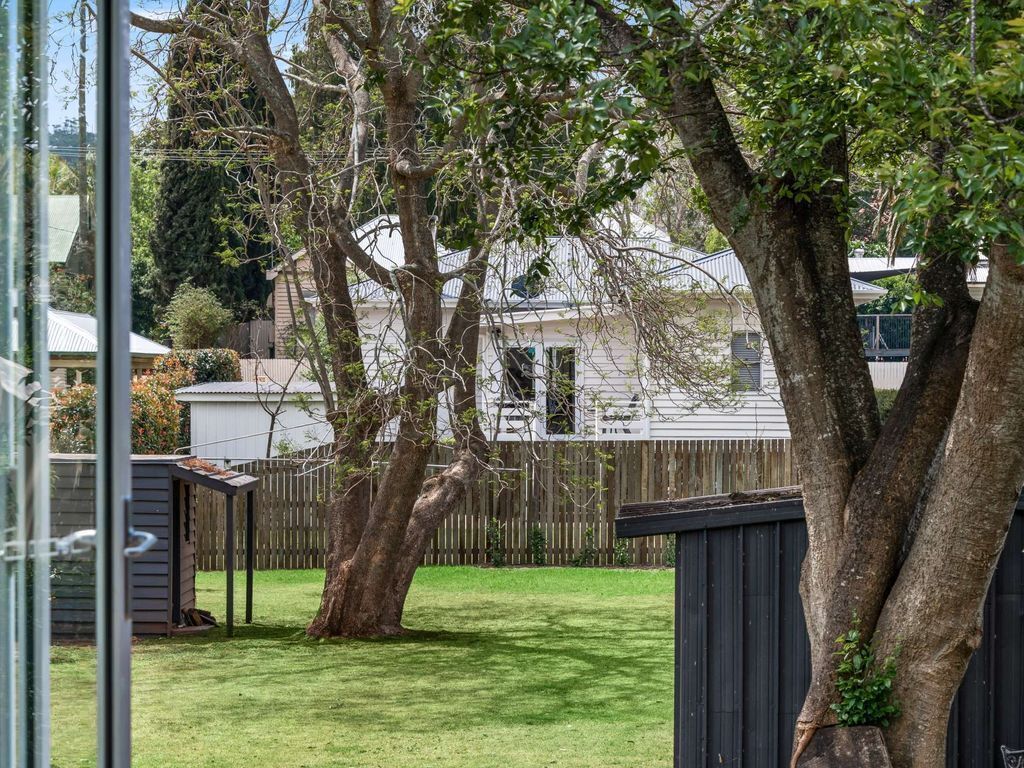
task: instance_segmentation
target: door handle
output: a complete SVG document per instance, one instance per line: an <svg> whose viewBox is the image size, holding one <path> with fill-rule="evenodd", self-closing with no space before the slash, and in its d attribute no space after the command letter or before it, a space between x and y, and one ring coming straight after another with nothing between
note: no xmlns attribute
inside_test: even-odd
<svg viewBox="0 0 1024 768"><path fill-rule="evenodd" d="M96 544L96 529L83 529L71 533L56 540L54 548L55 552L58 556L70 556L84 553L95 548Z"/></svg>
<svg viewBox="0 0 1024 768"><path fill-rule="evenodd" d="M136 558L141 556L153 547L157 541L157 536L147 531L130 528L128 532L129 539L139 542L125 548L124 553L125 557L130 558Z"/></svg>

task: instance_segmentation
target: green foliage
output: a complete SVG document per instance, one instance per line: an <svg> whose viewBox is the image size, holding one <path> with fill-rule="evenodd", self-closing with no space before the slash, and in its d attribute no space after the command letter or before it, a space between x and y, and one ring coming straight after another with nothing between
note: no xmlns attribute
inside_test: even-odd
<svg viewBox="0 0 1024 768"><path fill-rule="evenodd" d="M155 208L160 179L158 164L151 160L133 158L130 165L131 195L130 230L132 249L131 260L132 310L132 329L145 336L157 335L156 290L157 271L153 258L151 243L155 227Z"/></svg>
<svg viewBox="0 0 1024 768"><path fill-rule="evenodd" d="M666 537L664 559L666 565L673 567L676 565L677 556L676 553L676 534L668 534Z"/></svg>
<svg viewBox="0 0 1024 768"><path fill-rule="evenodd" d="M486 541L485 552L488 562L495 567L503 567L506 563L506 555L504 537L504 532L505 526L497 518L493 517L488 522L485 531Z"/></svg>
<svg viewBox="0 0 1024 768"><path fill-rule="evenodd" d="M898 394L898 390L880 389L876 389L875 394L880 418L883 423L892 409Z"/></svg>
<svg viewBox="0 0 1024 768"><path fill-rule="evenodd" d="M711 227L708 232L703 244L703 249L705 253L714 253L729 248L728 240L725 237L717 228Z"/></svg>
<svg viewBox="0 0 1024 768"><path fill-rule="evenodd" d="M942 306L941 297L925 292L914 274L902 274L878 279L873 283L887 290L886 294L878 298L859 306L857 310L859 314L904 314L912 312L916 306Z"/></svg>
<svg viewBox="0 0 1024 768"><path fill-rule="evenodd" d="M179 372L156 374L135 379L131 386L131 451L138 454L170 454L182 443L179 431L182 406L175 400L174 393L176 389L192 382L189 372ZM53 397L50 416L51 446L55 452L76 453L95 453L95 419L96 387L85 383L57 391Z"/></svg>
<svg viewBox="0 0 1024 768"><path fill-rule="evenodd" d="M165 132L160 144L174 152L160 163L160 183L154 199L154 226L149 236L156 273L154 292L157 303L165 304L185 281L209 290L240 319L251 319L262 311L271 287L265 277L263 261L269 253L267 230L256 194L251 189L251 170L244 164L201 156L189 157L193 150L213 150L225 155L220 120L230 124L241 110L250 111L249 121L263 122L262 108L248 79L242 76L218 52L208 46L196 43L173 46L165 74L177 83L176 98L169 99ZM188 103L184 103L180 95L185 93Z"/></svg>
<svg viewBox="0 0 1024 768"><path fill-rule="evenodd" d="M241 375L239 355L236 350L213 348L211 349L175 349L156 361L155 369L157 373L172 372L182 369L189 371L196 384L212 382L222 382L241 381Z"/></svg>
<svg viewBox="0 0 1024 768"><path fill-rule="evenodd" d="M193 286L189 283L183 283L175 293L165 312L164 322L174 346L189 349L209 348L215 344L219 335L231 322L233 318L231 311L225 308L211 291Z"/></svg>
<svg viewBox="0 0 1024 768"><path fill-rule="evenodd" d="M588 527L584 532L583 543L579 551L571 558L570 563L573 567L588 567L594 565L597 554L597 550L595 543L594 531L592 527Z"/></svg>
<svg viewBox="0 0 1024 768"><path fill-rule="evenodd" d="M50 304L54 309L87 314L95 314L95 296L87 278L81 275L71 275L60 269L50 268Z"/></svg>
<svg viewBox="0 0 1024 768"><path fill-rule="evenodd" d="M613 562L616 566L625 567L632 565L633 560L628 541L624 539L616 539L614 544L613 553Z"/></svg>
<svg viewBox="0 0 1024 768"><path fill-rule="evenodd" d="M900 714L900 705L894 698L893 685L897 671L895 655L888 656L883 662L878 663L875 653L869 642L861 635L859 618L854 616L851 628L835 640L839 648L833 654L836 659L836 685L840 700L831 706L841 726L871 726L888 727L893 719Z"/></svg>
<svg viewBox="0 0 1024 768"><path fill-rule="evenodd" d="M538 566L546 564L546 550L547 546L546 537L543 529L539 524L531 526L528 536L528 545L531 563Z"/></svg>

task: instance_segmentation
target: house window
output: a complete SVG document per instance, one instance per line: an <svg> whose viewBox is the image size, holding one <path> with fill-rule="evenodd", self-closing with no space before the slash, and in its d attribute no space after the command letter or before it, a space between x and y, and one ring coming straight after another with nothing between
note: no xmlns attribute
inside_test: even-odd
<svg viewBox="0 0 1024 768"><path fill-rule="evenodd" d="M576 433L577 390L576 385L576 350L570 347L554 347L547 350L546 391L546 426L548 434L557 435L568 435Z"/></svg>
<svg viewBox="0 0 1024 768"><path fill-rule="evenodd" d="M734 387L741 392L761 389L761 338L759 334L752 332L734 333L732 339L731 350L735 368Z"/></svg>
<svg viewBox="0 0 1024 768"><path fill-rule="evenodd" d="M519 404L532 404L535 400L534 368L535 364L535 350L532 346L524 348L511 348L504 351L504 392L506 400L510 403Z"/></svg>

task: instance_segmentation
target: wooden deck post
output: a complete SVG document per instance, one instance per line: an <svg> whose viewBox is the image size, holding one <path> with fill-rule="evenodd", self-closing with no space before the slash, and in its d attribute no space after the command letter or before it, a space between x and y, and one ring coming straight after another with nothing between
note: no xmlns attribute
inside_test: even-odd
<svg viewBox="0 0 1024 768"><path fill-rule="evenodd" d="M233 586L235 559L234 512L234 498L231 494L225 497L226 505L225 551L226 583L226 606L227 616L226 620L227 636L233 637Z"/></svg>
<svg viewBox="0 0 1024 768"><path fill-rule="evenodd" d="M254 492L251 490L246 493L246 518L245 541L246 587L245 624L252 624L253 583L254 575Z"/></svg>

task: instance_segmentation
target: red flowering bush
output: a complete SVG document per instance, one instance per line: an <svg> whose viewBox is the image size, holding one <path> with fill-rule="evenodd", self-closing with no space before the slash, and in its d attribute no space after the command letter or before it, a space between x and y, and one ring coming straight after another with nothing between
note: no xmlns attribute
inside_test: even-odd
<svg viewBox="0 0 1024 768"><path fill-rule="evenodd" d="M180 435L182 406L174 399L174 390L192 384L193 378L191 371L180 369L138 378L131 385L131 444L133 454L169 454L185 442ZM95 418L96 388L89 384L80 384L54 393L51 408L51 447L55 452L76 453L95 453Z"/></svg>

